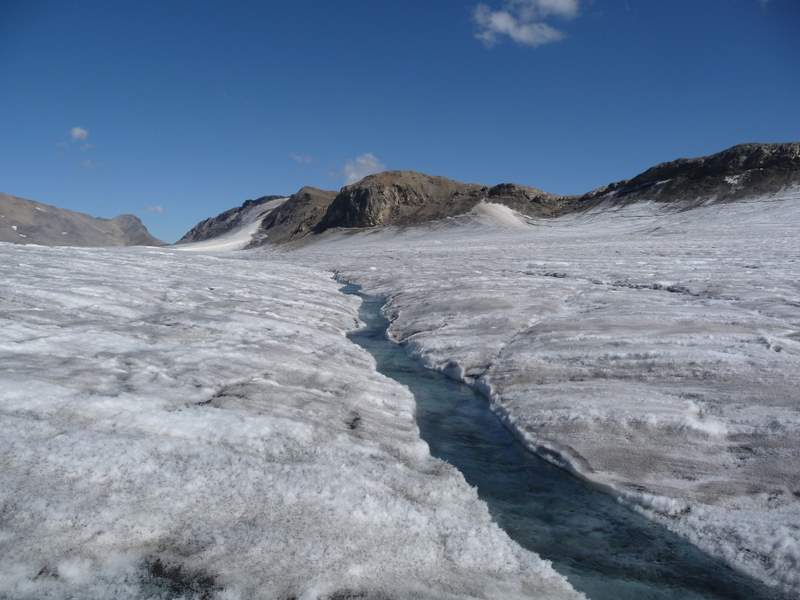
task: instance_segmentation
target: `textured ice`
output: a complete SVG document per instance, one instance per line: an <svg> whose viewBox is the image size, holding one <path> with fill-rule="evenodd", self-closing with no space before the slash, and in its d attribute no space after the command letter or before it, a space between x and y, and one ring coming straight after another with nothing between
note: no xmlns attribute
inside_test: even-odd
<svg viewBox="0 0 800 600"><path fill-rule="evenodd" d="M372 357L347 339L346 332L357 326L358 299L338 293L338 285L323 269L247 260L249 253L233 253L234 258L139 248L110 250L27 247L0 244L0 326L0 598L387 598L579 598L547 563L516 545L491 520L486 507L454 468L431 457L415 426L413 398L406 388L378 374Z"/></svg>
<svg viewBox="0 0 800 600"><path fill-rule="evenodd" d="M565 466L619 494L620 498L711 552L768 583L800 593L800 243L800 191L730 204L708 204L688 212L648 203L598 209L555 220L529 220L525 228L509 228L507 215L485 210L418 228L329 233L320 241L292 252L291 259L337 270L343 278L362 284L368 293L387 296L391 334L432 367L473 384L489 396L497 413L534 449L555 451Z"/></svg>

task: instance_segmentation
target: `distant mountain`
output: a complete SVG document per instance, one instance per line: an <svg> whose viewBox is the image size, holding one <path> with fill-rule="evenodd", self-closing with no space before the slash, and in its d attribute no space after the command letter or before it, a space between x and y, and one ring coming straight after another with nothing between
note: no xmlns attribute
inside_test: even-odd
<svg viewBox="0 0 800 600"><path fill-rule="evenodd" d="M509 183L492 186L461 182L411 171L389 171L371 175L336 192L304 187L273 211L265 215L249 246L293 241L334 228L360 228L391 225L408 226L467 213L482 201L506 206L521 214L536 217L556 217L598 206L641 201L668 202L682 209L709 202L720 202L776 193L787 187L800 186L800 143L780 144L742 144L706 157L676 160L657 165L630 179L608 185L580 196L558 196L535 188ZM247 204L228 211L193 228L181 241L191 241L197 238L199 227L202 235L219 235L236 216ZM226 224L220 230L203 224Z"/></svg>
<svg viewBox="0 0 800 600"><path fill-rule="evenodd" d="M254 222L274 207L273 202L284 197L280 195L268 195L253 199L249 199L239 206L227 210L213 217L201 221L186 233L176 244L205 241L228 233L244 225Z"/></svg>
<svg viewBox="0 0 800 600"><path fill-rule="evenodd" d="M134 215L121 215L110 219L96 218L86 214L64 209L34 201L0 193L0 242L57 246L119 246L142 245L164 245L161 241L153 237L141 221Z"/></svg>

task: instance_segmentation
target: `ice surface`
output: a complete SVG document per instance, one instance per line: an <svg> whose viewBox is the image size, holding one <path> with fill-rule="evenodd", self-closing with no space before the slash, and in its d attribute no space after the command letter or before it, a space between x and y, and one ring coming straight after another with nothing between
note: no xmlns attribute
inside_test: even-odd
<svg viewBox="0 0 800 600"><path fill-rule="evenodd" d="M556 451L569 468L607 488L648 515L765 582L800 593L800 243L800 191L790 190L777 196L679 211L663 203L605 207L556 220L529 220L514 228L470 214L418 228L333 233L288 255L281 248L265 252L265 259L280 257L337 270L342 278L364 285L366 293L387 296L392 337L403 342L429 366L474 384L491 398L494 408L532 448Z"/></svg>
<svg viewBox="0 0 800 600"><path fill-rule="evenodd" d="M101 249L49 248L0 244L0 321L0 598L348 598L580 598L547 563L516 545L491 520L486 507L454 468L431 457L414 421L414 400L406 388L378 374L372 357L345 337L357 325L358 299L341 294L328 272L273 260L268 264L252 260L252 253L209 256L153 248Z"/></svg>

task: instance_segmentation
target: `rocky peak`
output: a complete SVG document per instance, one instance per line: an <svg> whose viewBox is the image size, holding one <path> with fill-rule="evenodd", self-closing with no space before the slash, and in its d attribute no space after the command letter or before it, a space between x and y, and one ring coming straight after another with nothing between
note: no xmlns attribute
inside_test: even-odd
<svg viewBox="0 0 800 600"><path fill-rule="evenodd" d="M163 243L152 236L142 221L137 216L130 214L122 214L110 220L119 230L119 237L126 241L126 245L162 245Z"/></svg>

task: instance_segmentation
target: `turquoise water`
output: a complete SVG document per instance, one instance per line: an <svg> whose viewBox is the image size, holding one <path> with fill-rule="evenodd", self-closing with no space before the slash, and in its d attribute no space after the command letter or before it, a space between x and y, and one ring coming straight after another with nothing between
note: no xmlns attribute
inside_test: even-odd
<svg viewBox="0 0 800 600"><path fill-rule="evenodd" d="M375 356L379 372L409 387L416 398L418 426L433 455L456 466L487 504L496 522L519 544L552 561L555 568L569 579L571 584L594 600L683 600L706 599L747 600L781 600L788 598L741 574L703 552L661 526L624 507L610 496L532 454L508 431L489 408L487 400L467 386L424 367L385 336L388 323L381 313L382 300L362 295L356 285L346 285L342 291L362 297L361 317L367 327L351 334L349 338Z"/></svg>

